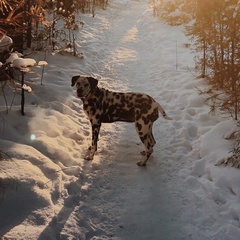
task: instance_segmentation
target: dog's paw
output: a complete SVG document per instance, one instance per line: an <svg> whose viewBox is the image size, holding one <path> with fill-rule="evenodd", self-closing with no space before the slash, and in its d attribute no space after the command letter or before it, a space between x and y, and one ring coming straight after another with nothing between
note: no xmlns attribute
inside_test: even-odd
<svg viewBox="0 0 240 240"><path fill-rule="evenodd" d="M84 159L88 161L94 160L93 159L93 157L89 156L86 156Z"/></svg>
<svg viewBox="0 0 240 240"><path fill-rule="evenodd" d="M136 165L141 166L146 166L146 163L144 161L140 161L136 163L138 164Z"/></svg>

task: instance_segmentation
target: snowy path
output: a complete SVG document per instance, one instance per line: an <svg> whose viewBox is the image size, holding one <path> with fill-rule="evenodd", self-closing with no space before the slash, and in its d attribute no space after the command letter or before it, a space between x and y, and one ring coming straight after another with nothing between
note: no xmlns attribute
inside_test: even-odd
<svg viewBox="0 0 240 240"><path fill-rule="evenodd" d="M170 239L208 239L204 232L187 229L193 224L188 222L199 211L198 209L202 204L196 208L192 194L184 182L179 172L187 162L185 156L192 149L188 138L195 139L197 130L193 125L188 135L182 129L181 111L186 103L186 98L174 99L173 91L177 88L171 85L177 84L174 78L181 74L183 78L190 75L187 69L192 60L190 55L189 62L181 63L181 53L179 53L179 67L176 71L176 53L171 50L175 48L177 40L179 45L184 44L178 34L182 35L179 29L171 28L160 23L153 19L153 26L146 21L152 17L147 3L141 1L130 4L113 19L110 26L94 39L93 48L101 44L105 45L101 52L96 53L95 58L89 56L90 62L86 65L90 67L90 71L109 78L107 83L113 89L127 90L147 92L160 102L168 113L176 119L171 123L161 119L156 123L154 129L157 142L154 153L146 168L138 168L135 163L142 157L138 154L142 146L137 136L133 125L116 123L106 136L102 136L99 143L99 156L101 164L95 172L96 173L84 198L84 204L79 207L73 215L81 223L86 223L87 218L89 222L87 239L94 237L114 239ZM200 219L207 224L215 220L208 217L207 221ZM91 174L92 167L88 165L86 174ZM107 131L109 126L105 126L102 130L102 135ZM186 141L182 140L182 134L186 134ZM196 222L196 229L203 223ZM100 149L104 143L104 149Z"/></svg>
<svg viewBox="0 0 240 240"><path fill-rule="evenodd" d="M165 120L159 120L154 129L156 137L158 143L153 156L149 161L146 168L138 168L135 164L141 156L138 154L142 146L135 132L134 125L125 124L120 137L118 137L120 129L110 134L116 135L112 138L115 141L110 143L111 154L109 157L109 150L106 155L102 157L102 165L97 178L93 182L89 195L96 196L89 206L95 206L99 203L99 199L103 199L98 211L106 213L116 222L111 231L107 230L108 234L114 233L122 239L181 239L182 235L186 237L182 224L184 224L180 217L183 215L185 208L189 208L189 200L185 196L186 189L183 185L182 180L178 175L178 171L184 163L185 159L178 159L177 156L181 156L181 151L188 151L185 147L176 153L172 152L173 145L169 146L170 139L177 134ZM162 31L162 39L156 38L149 28L149 25L145 26L144 21L149 17L148 4L144 3L139 4L135 3L135 6L131 6L111 27L108 37L110 37L108 47L113 50L110 55L106 54L109 60L104 58L103 62L107 64L116 76L109 76L114 79L122 79L129 89L136 91L143 91L153 95L151 90L158 89L156 98L164 105L167 112L169 110L162 94L168 90L161 87L165 85L166 78L161 76L161 65L167 65L169 71L175 70L174 55L172 65L164 61L167 53L167 45L175 44L176 39L174 29L166 30L159 23L159 31ZM104 166L107 162L104 158L110 159L110 165L107 169L107 175ZM101 75L106 76L107 71L103 69ZM111 205L103 202L110 199ZM155 50L159 52L158 58L156 58ZM118 222L114 219L117 215ZM96 185L101 186L100 190ZM116 144L116 147L111 146ZM175 139L176 143L179 141ZM101 140L99 144L101 147Z"/></svg>

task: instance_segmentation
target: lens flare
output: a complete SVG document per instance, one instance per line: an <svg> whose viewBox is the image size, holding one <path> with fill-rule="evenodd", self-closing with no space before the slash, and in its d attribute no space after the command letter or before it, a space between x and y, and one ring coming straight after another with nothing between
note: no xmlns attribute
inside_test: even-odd
<svg viewBox="0 0 240 240"><path fill-rule="evenodd" d="M30 138L32 141L36 139L36 135L35 134L31 134L30 137Z"/></svg>

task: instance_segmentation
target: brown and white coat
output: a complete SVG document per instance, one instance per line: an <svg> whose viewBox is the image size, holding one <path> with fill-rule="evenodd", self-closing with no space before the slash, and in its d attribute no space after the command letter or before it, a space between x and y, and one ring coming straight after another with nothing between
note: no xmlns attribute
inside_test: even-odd
<svg viewBox="0 0 240 240"><path fill-rule="evenodd" d="M159 111L165 119L172 120L169 116L168 117L160 104L155 101L152 97L144 93L122 92L116 92L101 88L98 87L98 80L89 76L74 76L72 79L72 86L76 85L77 95L83 102L83 108L91 123L92 127L92 143L89 149L90 150L89 155L84 159L92 160L97 149L97 145L100 128L102 123L109 123L117 121L131 122L135 122L135 127L138 134L145 147L145 151L141 153L145 155L145 159L136 163L140 166L145 166L147 161L152 153L153 152L153 148L156 143L152 133L153 122L159 118Z"/></svg>

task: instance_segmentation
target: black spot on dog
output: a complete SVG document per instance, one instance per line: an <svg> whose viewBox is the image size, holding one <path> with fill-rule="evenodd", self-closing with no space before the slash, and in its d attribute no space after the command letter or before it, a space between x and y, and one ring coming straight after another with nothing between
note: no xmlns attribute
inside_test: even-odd
<svg viewBox="0 0 240 240"><path fill-rule="evenodd" d="M145 135L140 137L141 141L143 142L147 139L148 135L146 133Z"/></svg>
<svg viewBox="0 0 240 240"><path fill-rule="evenodd" d="M91 113L92 115L96 115L96 113L97 109L94 107L91 108Z"/></svg>
<svg viewBox="0 0 240 240"><path fill-rule="evenodd" d="M149 115L149 119L153 122L158 119L159 115L158 110L156 107L153 112Z"/></svg>
<svg viewBox="0 0 240 240"><path fill-rule="evenodd" d="M136 126L139 132L140 131L142 130L142 125L140 123L136 123Z"/></svg>
<svg viewBox="0 0 240 240"><path fill-rule="evenodd" d="M148 117L142 116L142 118L144 122L145 125L148 125L150 120Z"/></svg>

